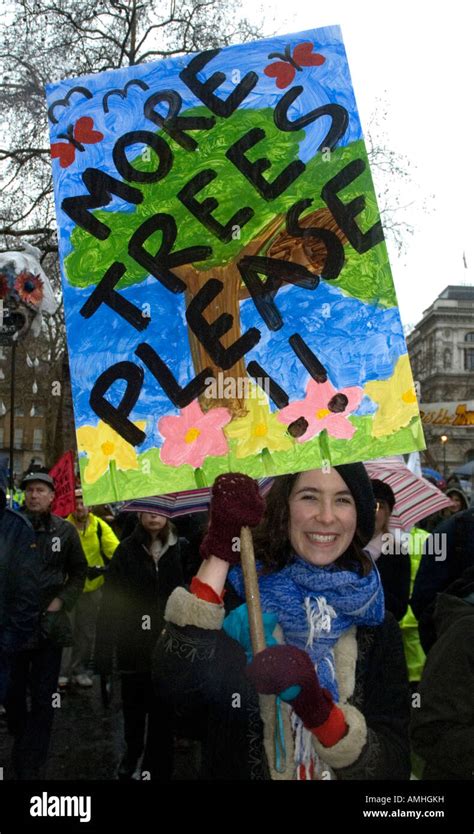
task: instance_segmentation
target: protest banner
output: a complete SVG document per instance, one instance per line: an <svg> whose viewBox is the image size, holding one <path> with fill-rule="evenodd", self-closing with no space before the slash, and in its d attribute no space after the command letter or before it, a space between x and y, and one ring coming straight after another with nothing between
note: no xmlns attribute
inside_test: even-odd
<svg viewBox="0 0 474 834"><path fill-rule="evenodd" d="M73 397L85 502L100 503L207 486L223 471L241 471L255 478L416 450L424 446L412 376L340 27L334 26L54 83L48 87L48 108Z"/></svg>
<svg viewBox="0 0 474 834"><path fill-rule="evenodd" d="M74 511L76 506L75 491L74 454L72 451L66 451L50 470L49 473L53 479L55 484L55 494L51 510L52 513L62 517L65 517Z"/></svg>

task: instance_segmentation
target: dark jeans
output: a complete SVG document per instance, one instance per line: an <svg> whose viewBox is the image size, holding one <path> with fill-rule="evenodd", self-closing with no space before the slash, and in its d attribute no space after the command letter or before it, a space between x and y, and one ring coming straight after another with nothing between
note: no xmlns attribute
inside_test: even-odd
<svg viewBox="0 0 474 834"><path fill-rule="evenodd" d="M124 720L124 732L127 749L127 761L136 764L144 749L144 754L141 766L141 773L149 772L152 780L168 781L172 778L173 762L173 743L174 715L171 707L157 698L154 693L150 674L142 673L122 673L121 679L122 704ZM145 723L148 715L148 722L145 740Z"/></svg>
<svg viewBox="0 0 474 834"><path fill-rule="evenodd" d="M48 640L44 640L37 649L20 651L11 656L10 679L6 703L8 728L15 738L12 753L12 762L18 779L38 778L39 768L46 762L54 714L53 695L56 691L62 649ZM29 690L32 706L27 710L27 694Z"/></svg>

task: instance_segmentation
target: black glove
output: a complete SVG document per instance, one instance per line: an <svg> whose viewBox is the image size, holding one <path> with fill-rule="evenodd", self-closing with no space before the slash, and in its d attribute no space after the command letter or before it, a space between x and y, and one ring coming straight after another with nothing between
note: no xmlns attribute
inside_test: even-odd
<svg viewBox="0 0 474 834"><path fill-rule="evenodd" d="M87 579L92 580L104 575L108 569L108 565L104 566L96 566L88 567L87 572Z"/></svg>

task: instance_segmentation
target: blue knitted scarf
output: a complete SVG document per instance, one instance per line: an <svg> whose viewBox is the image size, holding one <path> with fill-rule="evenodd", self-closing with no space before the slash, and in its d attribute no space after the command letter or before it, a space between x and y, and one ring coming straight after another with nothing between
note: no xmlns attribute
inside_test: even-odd
<svg viewBox="0 0 474 834"><path fill-rule="evenodd" d="M333 648L340 636L353 625L363 625L372 626L380 624L384 618L384 598L379 574L375 566L365 578L354 571L340 569L334 564L324 567L313 566L296 555L292 562L277 573L258 576L262 611L276 614L287 643L306 650L314 662L321 685L327 688L336 702L339 698L338 688L335 672ZM230 585L244 598L242 569L239 565L229 572Z"/></svg>

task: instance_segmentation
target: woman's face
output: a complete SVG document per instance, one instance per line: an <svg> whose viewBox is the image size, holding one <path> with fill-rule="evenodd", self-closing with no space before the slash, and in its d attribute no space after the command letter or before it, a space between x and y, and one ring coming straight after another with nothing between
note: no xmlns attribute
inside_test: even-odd
<svg viewBox="0 0 474 834"><path fill-rule="evenodd" d="M157 534L165 527L167 520L165 516L154 514L156 513L143 512L140 517L141 524L148 533L153 534Z"/></svg>
<svg viewBox="0 0 474 834"><path fill-rule="evenodd" d="M461 511L464 507L462 500L460 495L456 493L452 493L449 497L454 505L454 507L450 508L452 514L454 514Z"/></svg>
<svg viewBox="0 0 474 834"><path fill-rule="evenodd" d="M345 552L352 541L356 530L357 516L354 498L344 481L335 469L331 469L329 473L324 473L320 470L311 470L301 474L296 480L289 498L289 539L294 550L303 559L313 565L324 566L331 564Z"/></svg>

